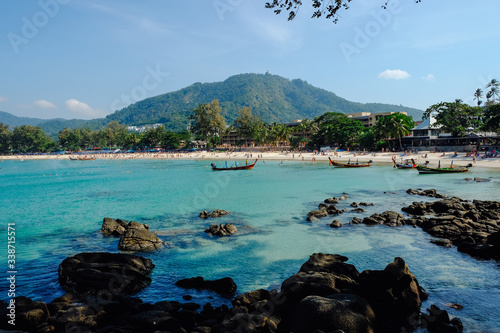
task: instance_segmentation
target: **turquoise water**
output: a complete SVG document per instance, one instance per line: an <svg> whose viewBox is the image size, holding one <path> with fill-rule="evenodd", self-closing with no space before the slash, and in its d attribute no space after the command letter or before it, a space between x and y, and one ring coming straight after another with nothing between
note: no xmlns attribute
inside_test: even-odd
<svg viewBox="0 0 500 333"><path fill-rule="evenodd" d="M447 309L449 313L462 319L468 332L499 332L500 320L496 312L500 303L500 271L497 262L477 260L451 249L442 248L430 243L432 237L413 227L392 228L379 226L345 225L338 230L327 226L334 218L327 218L311 223L305 220L306 214L326 198L347 193L350 199L337 205L347 209L352 201L375 203L364 213L345 213L335 218L346 224L355 216L361 217L388 210L398 210L414 201L424 201L428 198L406 195L407 188L436 188L438 192L468 199L500 200L500 173L489 169L474 168L469 174L419 175L415 170L396 170L384 164L358 170L331 168L325 163L277 162L259 162L253 170L232 172L211 172L209 160L111 160L79 161L61 160L0 162L1 231L5 236L1 237L0 246L6 248L7 223L15 223L17 231L17 294L48 302L64 293L57 281L57 267L65 257L86 251L104 251L117 252L118 239L102 237L99 231L103 217L120 218L149 224L168 245L160 251L142 254L152 259L156 266L152 274L153 284L137 295L146 301L181 300L181 295L190 294L197 303L211 302L216 305L227 301L211 293L180 289L173 285L179 279L201 275L209 280L229 276L235 280L239 293L261 288L277 288L284 279L297 272L303 262L314 252L337 253L347 256L358 269L382 269L397 256L403 257L422 286L431 294L424 306L434 304L446 308L445 303L459 303L465 306L463 310ZM211 223L233 222L239 229L238 235L224 238L213 238L202 231ZM216 220L202 220L197 217L201 210L212 210L217 208L228 210L233 214ZM494 181L485 183L465 182L463 177L492 177ZM2 261L7 268L6 254L2 253ZM8 299L5 291L0 299Z"/></svg>

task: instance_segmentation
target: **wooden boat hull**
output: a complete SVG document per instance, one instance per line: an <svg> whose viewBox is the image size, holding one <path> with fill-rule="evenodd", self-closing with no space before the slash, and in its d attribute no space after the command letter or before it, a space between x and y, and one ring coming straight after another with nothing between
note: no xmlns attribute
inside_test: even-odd
<svg viewBox="0 0 500 333"><path fill-rule="evenodd" d="M370 163L362 164L342 163L341 163L334 161L329 158L330 164L334 166L335 167L341 167L352 168L365 167L369 167L370 165Z"/></svg>
<svg viewBox="0 0 500 333"><path fill-rule="evenodd" d="M428 174L449 173L459 173L468 172L468 167L447 168L434 168L419 166L416 167L416 168L420 174Z"/></svg>
<svg viewBox="0 0 500 333"><path fill-rule="evenodd" d="M413 165L407 164L395 164L395 166L394 164L395 168L400 169L412 169L414 168Z"/></svg>
<svg viewBox="0 0 500 333"><path fill-rule="evenodd" d="M240 170L248 170L253 169L257 161L256 159L255 162L251 164L242 166L234 167L222 168L214 167L216 166L212 165L212 170L215 171L221 171Z"/></svg>

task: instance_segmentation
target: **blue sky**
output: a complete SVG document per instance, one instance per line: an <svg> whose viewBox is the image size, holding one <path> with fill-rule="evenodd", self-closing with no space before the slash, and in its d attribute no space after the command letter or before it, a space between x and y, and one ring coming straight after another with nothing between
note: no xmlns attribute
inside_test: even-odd
<svg viewBox="0 0 500 333"><path fill-rule="evenodd" d="M266 0L199 0L179 1L151 0L147 1L115 0L60 0L18 1L13 0L0 2L0 110L19 116L45 118L88 119L102 117L138 100L181 89L193 83L222 81L235 74L269 72L291 79L298 78L352 101L387 103L425 109L433 104L458 98L473 104L473 94L476 88L483 88L491 78L500 79L500 27L498 23L499 0L486 0L475 2L468 0L444 1L424 0L418 5L412 0L392 0L387 11L380 7L386 0L353 0L349 10L342 11L338 25L324 19L311 19L310 1L306 0L294 21L288 22L286 14L276 16L271 10L263 8Z"/></svg>

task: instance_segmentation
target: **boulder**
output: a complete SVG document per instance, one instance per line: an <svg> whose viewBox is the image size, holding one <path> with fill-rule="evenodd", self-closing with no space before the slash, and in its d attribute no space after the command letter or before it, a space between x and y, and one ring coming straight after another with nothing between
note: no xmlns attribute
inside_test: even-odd
<svg viewBox="0 0 500 333"><path fill-rule="evenodd" d="M125 233L127 227L127 223L125 221L118 219L116 220L106 217L103 220L101 231L104 235L111 236L115 236L119 237Z"/></svg>
<svg viewBox="0 0 500 333"><path fill-rule="evenodd" d="M413 202L410 206L404 207L401 210L409 214L414 215L420 215L418 216L429 214L430 212L430 207L427 206L427 204L420 202Z"/></svg>
<svg viewBox="0 0 500 333"><path fill-rule="evenodd" d="M210 290L215 292L225 297L231 297L235 294L237 287L233 279L229 277L224 278L216 280L205 280L203 277L199 276L197 277L184 279L176 282L175 285L179 287L187 289Z"/></svg>
<svg viewBox="0 0 500 333"><path fill-rule="evenodd" d="M324 203L329 204L334 204L339 202L339 199L335 197L331 198L328 198L324 200Z"/></svg>
<svg viewBox="0 0 500 333"><path fill-rule="evenodd" d="M205 210L202 211L199 215L200 217L205 219L208 218L214 218L230 214L230 212L228 211L223 210L219 209L216 209L211 212L210 213Z"/></svg>
<svg viewBox="0 0 500 333"><path fill-rule="evenodd" d="M349 198L348 195L344 195L346 194L342 195L339 199L340 200L347 200Z"/></svg>
<svg viewBox="0 0 500 333"><path fill-rule="evenodd" d="M339 228L343 225L342 224L340 221L336 220L335 220L330 224L329 225L330 227L335 228Z"/></svg>
<svg viewBox="0 0 500 333"><path fill-rule="evenodd" d="M13 330L27 332L51 332L55 329L48 323L49 315L49 311L46 304L47 303L34 301L29 298L22 296L18 296L9 300L8 303L1 302L0 314L2 315L2 320L0 324L0 331L5 332L2 330ZM12 320L16 324L14 325L8 322Z"/></svg>
<svg viewBox="0 0 500 333"><path fill-rule="evenodd" d="M394 227L398 226L402 226L405 222L405 220L404 216L396 212L392 211L386 211L380 214L374 214L369 217L365 217L362 221L362 223L369 225L377 224L381 224Z"/></svg>
<svg viewBox="0 0 500 333"><path fill-rule="evenodd" d="M126 251L150 251L158 249L162 247L163 243L155 234L151 232L143 226L129 227L121 237L118 245L118 249Z"/></svg>
<svg viewBox="0 0 500 333"><path fill-rule="evenodd" d="M325 217L329 214L328 213L326 210L322 209L321 210L317 210L309 212L307 215L307 221L311 221L312 216L313 217L317 219L320 218Z"/></svg>
<svg viewBox="0 0 500 333"><path fill-rule="evenodd" d="M323 297L315 295L304 298L297 306L293 315L292 324L293 332L301 333L317 331L330 332L340 330L345 333L374 333L374 327L375 315L371 307L366 300L356 295L350 294L342 294Z"/></svg>
<svg viewBox="0 0 500 333"><path fill-rule="evenodd" d="M362 206L374 206L374 204L373 203L369 203L361 202L357 205Z"/></svg>
<svg viewBox="0 0 500 333"><path fill-rule="evenodd" d="M345 263L348 259L347 257L339 255L334 254L314 253L300 268L299 272L324 272L344 275L354 280L358 279L359 273L354 265L349 264Z"/></svg>
<svg viewBox="0 0 500 333"><path fill-rule="evenodd" d="M59 266L59 282L65 291L77 294L96 293L104 291L111 294L135 294L146 287L151 283L151 279L149 275L154 266L151 260L141 257L129 254L113 253L81 253L74 256L66 258Z"/></svg>
<svg viewBox="0 0 500 333"><path fill-rule="evenodd" d="M361 208L356 208L350 211L354 212L361 213L365 212L365 209Z"/></svg>
<svg viewBox="0 0 500 333"><path fill-rule="evenodd" d="M463 331L463 324L459 318L454 318L451 321L447 312L447 311L441 309L434 305L430 305L432 306L427 310L429 314L422 313L421 318L422 323L422 327L427 329L431 333L459 333Z"/></svg>
<svg viewBox="0 0 500 333"><path fill-rule="evenodd" d="M377 318L377 325L378 331L385 332L396 331L399 327L414 326L418 323L415 319L419 314L422 301L427 298L427 295L420 286L414 275L410 272L408 267L402 258L396 257L393 263L388 264L385 269L381 271L364 270L359 277L359 285L357 289L357 294L363 297L369 302L373 309Z"/></svg>
<svg viewBox="0 0 500 333"><path fill-rule="evenodd" d="M237 228L233 224L227 223L224 225L221 224L217 225L209 225L211 226L204 231L207 233L217 236L227 236L238 232Z"/></svg>

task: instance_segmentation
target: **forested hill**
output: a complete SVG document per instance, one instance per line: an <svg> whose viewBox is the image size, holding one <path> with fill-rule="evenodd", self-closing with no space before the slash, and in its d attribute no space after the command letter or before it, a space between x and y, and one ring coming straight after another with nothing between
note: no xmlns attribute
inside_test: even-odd
<svg viewBox="0 0 500 333"><path fill-rule="evenodd" d="M158 123L163 123L168 130L180 131L186 129L189 116L198 105L218 99L228 123L232 123L241 108L248 106L267 123L275 122L280 123L306 118L310 119L328 112L352 113L357 112L369 112L373 113L406 111L415 120L421 120L423 111L416 109L394 105L375 103L363 104L349 101L340 97L333 93L313 86L305 81L298 79L290 80L277 75L265 74L240 74L230 77L223 82L207 83L197 83L177 91L160 95L143 100L117 111L103 119L97 119L88 121L75 119L71 120L59 119L45 120L41 119L16 117L8 113L0 112L0 121L13 127L25 124L39 126L48 134L53 137L57 137L59 131L65 128L86 127L93 129L98 129L113 121L128 125L140 125Z"/></svg>
<svg viewBox="0 0 500 333"><path fill-rule="evenodd" d="M331 92L315 87L300 79L290 80L277 75L265 74L241 74L230 77L223 82L207 83L196 83L181 90L152 97L131 105L106 117L105 122L114 121L130 125L138 125L156 123L164 123L167 129L174 130L181 130L186 128L187 118L200 103L208 103L217 98L227 120L230 124L236 118L238 110L246 106L252 107L253 111L266 122L288 122L295 119L311 118L330 112L350 113L357 112L369 112L373 113L405 111L416 120L421 120L423 111L416 109L394 105L374 103L364 104L347 101Z"/></svg>

